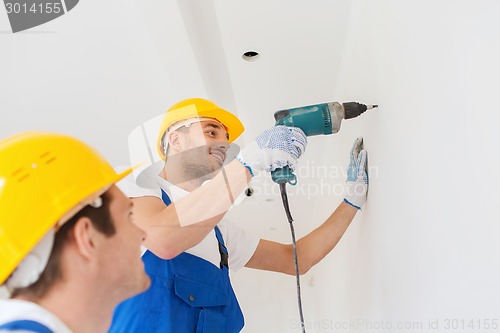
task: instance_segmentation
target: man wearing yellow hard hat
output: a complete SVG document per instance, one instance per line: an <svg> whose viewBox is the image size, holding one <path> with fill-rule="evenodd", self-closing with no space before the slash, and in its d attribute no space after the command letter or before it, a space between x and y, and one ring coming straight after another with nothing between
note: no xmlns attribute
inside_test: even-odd
<svg viewBox="0 0 500 333"><path fill-rule="evenodd" d="M287 165L293 171L306 146L306 137L302 130L293 127L277 126L265 131L241 151L236 160L224 165L230 144L245 130L237 117L210 101L198 97L178 102L168 110L161 124L156 145L157 153L166 161L160 174L154 177L158 188L152 191L138 188L130 189L128 195L133 198L135 213L141 226L148 235L144 244L147 249L142 256L152 283L147 291L120 304L115 311L110 333L149 332L198 332L221 333L238 332L243 328L244 319L229 278L229 268L233 271L246 267L292 274L295 272L292 246L257 238L246 233L224 217L225 211L222 207L229 206L243 190L242 185L259 170L268 172ZM322 226L297 242L301 274L322 259L336 244L357 212L351 204L343 203ZM164 212L172 203L177 204L197 195L189 213L177 210L179 223L173 223L166 218ZM205 196L200 196L200 190L218 181L219 187ZM193 216L205 215L199 224Z"/></svg>
<svg viewBox="0 0 500 333"><path fill-rule="evenodd" d="M40 132L28 132L0 140L0 283L11 292L11 300L0 300L0 332L16 331L46 333L91 332L106 332L110 325L113 311L117 304L127 298L146 290L150 284L140 257L140 247L146 234L132 222L132 203L114 184L128 174L131 170L118 174L96 151L77 139L64 135Z"/></svg>

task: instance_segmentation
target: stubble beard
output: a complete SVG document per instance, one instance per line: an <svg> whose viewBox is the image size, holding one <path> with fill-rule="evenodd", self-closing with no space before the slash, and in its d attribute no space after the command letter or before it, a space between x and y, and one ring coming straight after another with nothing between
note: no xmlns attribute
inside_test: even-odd
<svg viewBox="0 0 500 333"><path fill-rule="evenodd" d="M199 147L190 150L183 153L182 163L184 171L186 181L193 181L201 185L204 181L209 180L216 176L221 170L222 166L217 163L212 161L211 156L208 151L209 151L208 147L204 146L205 147Z"/></svg>

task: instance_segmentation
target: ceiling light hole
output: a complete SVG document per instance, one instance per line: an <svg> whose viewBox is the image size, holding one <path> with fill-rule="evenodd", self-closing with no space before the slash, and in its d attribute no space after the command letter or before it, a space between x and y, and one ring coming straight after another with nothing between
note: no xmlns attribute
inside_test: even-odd
<svg viewBox="0 0 500 333"><path fill-rule="evenodd" d="M242 56L243 59L247 61L254 61L259 57L259 53L255 51L246 51Z"/></svg>

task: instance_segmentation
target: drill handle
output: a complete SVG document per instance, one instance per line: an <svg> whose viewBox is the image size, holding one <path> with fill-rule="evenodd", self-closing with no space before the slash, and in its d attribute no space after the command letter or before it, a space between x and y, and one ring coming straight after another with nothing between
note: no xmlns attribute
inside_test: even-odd
<svg viewBox="0 0 500 333"><path fill-rule="evenodd" d="M275 170L271 172L272 180L276 183L280 184L284 183L288 183L291 185L296 185L297 183L297 178L292 172L288 166L283 167L285 168L275 169Z"/></svg>

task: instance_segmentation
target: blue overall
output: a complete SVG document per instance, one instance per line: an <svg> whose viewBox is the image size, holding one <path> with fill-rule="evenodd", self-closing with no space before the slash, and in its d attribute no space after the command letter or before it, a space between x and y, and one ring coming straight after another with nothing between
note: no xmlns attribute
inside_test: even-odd
<svg viewBox="0 0 500 333"><path fill-rule="evenodd" d="M219 251L221 255L220 268L210 262L185 252L170 260L163 260L147 250L142 258L144 262L146 271L151 279L151 286L147 291L123 302L116 308L109 333L153 333L160 332L183 333L229 333L238 332L244 327L244 318L230 282L228 268L228 253L221 234L219 228L215 226L214 230L219 244ZM162 200L168 206L171 202L166 193L162 189Z"/></svg>
<svg viewBox="0 0 500 333"><path fill-rule="evenodd" d="M0 332L10 331L14 332L15 331L27 331L35 333L52 333L54 332L47 327L37 322L29 320L16 320L0 325Z"/></svg>

